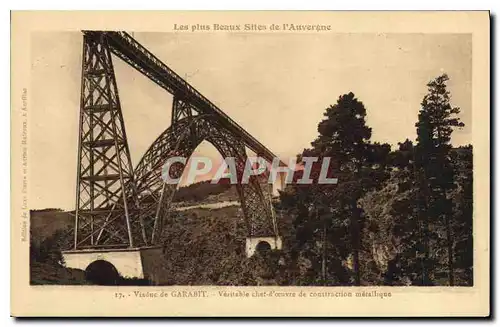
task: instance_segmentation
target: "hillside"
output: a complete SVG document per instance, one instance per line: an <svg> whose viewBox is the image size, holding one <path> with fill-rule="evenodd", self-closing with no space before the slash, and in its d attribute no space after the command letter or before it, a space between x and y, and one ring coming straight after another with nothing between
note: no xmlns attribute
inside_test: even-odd
<svg viewBox="0 0 500 327"><path fill-rule="evenodd" d="M212 184L208 180L179 188L174 196L173 201L175 203L209 203L227 201L233 201L238 199L238 195L235 186L228 184Z"/></svg>
<svg viewBox="0 0 500 327"><path fill-rule="evenodd" d="M275 256L270 262L258 256L248 259L245 255L245 241L246 231L242 212L239 206L230 206L218 209L207 209L195 208L173 213L165 226L164 243L164 256L155 259L155 264L160 267L159 277L154 282L161 285L241 285L274 284L279 282L275 275L276 269L271 267L277 264L279 258ZM71 214L57 210L49 211L32 211L31 215L32 227L32 251L31 280L32 284L86 284L83 271L63 268L58 262L60 258L57 252L63 249L60 245L66 243L60 241L69 232L73 222Z"/></svg>
<svg viewBox="0 0 500 327"><path fill-rule="evenodd" d="M33 240L40 241L52 235L59 230L67 230L72 228L74 224L74 212L67 212L60 209L47 209L43 210L32 210L30 214L30 233Z"/></svg>

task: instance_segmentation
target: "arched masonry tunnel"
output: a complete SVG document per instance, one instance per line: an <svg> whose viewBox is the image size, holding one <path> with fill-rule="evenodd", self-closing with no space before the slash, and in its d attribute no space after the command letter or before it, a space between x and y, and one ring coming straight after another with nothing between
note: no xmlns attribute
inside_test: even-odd
<svg viewBox="0 0 500 327"><path fill-rule="evenodd" d="M257 251L276 250L282 250L282 241L280 237L256 237L252 238L246 238L246 251L247 257L252 257Z"/></svg>
<svg viewBox="0 0 500 327"><path fill-rule="evenodd" d="M100 259L89 264L85 270L85 276L86 280L90 281L95 284L100 285L117 285L120 279L120 275L118 271L115 266L108 261Z"/></svg>
<svg viewBox="0 0 500 327"><path fill-rule="evenodd" d="M104 278L103 282L112 277L113 268L122 277L128 278L151 279L155 279L155 270L154 263L162 254L162 249L159 247L152 247L146 248L109 249L70 250L62 252L65 264L68 267L82 270L86 272L86 277L91 280L99 282L100 278ZM96 274L100 274L104 277L96 277Z"/></svg>

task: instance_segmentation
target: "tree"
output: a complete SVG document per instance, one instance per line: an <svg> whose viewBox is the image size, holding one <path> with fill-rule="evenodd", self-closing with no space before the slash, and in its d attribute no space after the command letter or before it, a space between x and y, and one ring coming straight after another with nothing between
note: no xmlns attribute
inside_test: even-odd
<svg viewBox="0 0 500 327"><path fill-rule="evenodd" d="M464 285L473 286L473 219L473 164L472 145L458 147L451 151L451 156L455 174L455 180L456 188L451 195L454 200L453 230L454 236L454 267L458 272L455 283L457 285Z"/></svg>
<svg viewBox="0 0 500 327"><path fill-rule="evenodd" d="M364 215L358 201L366 192L382 184L382 180L386 177L386 159L391 147L386 144L370 143L371 129L365 124L366 110L362 102L355 98L353 92L339 97L337 103L327 108L324 114L325 118L318 125L319 136L311 143L312 147L303 151L299 158L314 156L321 159L331 157L331 169L339 180L339 184L335 185L316 184L312 185L295 185L290 192L294 195L296 212L302 214L296 217L296 227L298 243L310 253L313 269L317 270L317 278L327 283L324 279L335 279L338 284L354 283L361 286L360 253L364 219ZM346 279L346 266L350 266L352 261L353 281ZM310 177L315 180L319 172L313 169Z"/></svg>
<svg viewBox="0 0 500 327"><path fill-rule="evenodd" d="M416 167L416 176L418 188L418 212L422 226L424 259L423 264L423 284L428 284L427 279L436 271L430 271L431 246L439 247L439 240L433 240L429 232L431 227L437 231L439 227L444 225L445 240L447 251L447 259L448 281L449 285L454 285L453 248L452 219L453 213L453 206L452 199L448 197L449 192L455 188L454 179L454 171L450 156L451 145L450 140L454 128L465 126L456 115L461 111L458 107L452 107L450 103L450 94L446 87L446 83L449 79L447 75L443 74L428 83L428 94L424 96L416 125L417 131L417 138L415 163Z"/></svg>
<svg viewBox="0 0 500 327"><path fill-rule="evenodd" d="M424 262L426 259L423 251L424 247L424 230L423 221L420 208L422 204L423 197L419 197L419 191L417 181L417 171L415 161L415 147L411 141L407 139L403 142L398 144L399 149L391 153L391 165L394 169L393 175L390 182L396 185L396 192L391 199L387 199L388 209L392 219L392 236L396 250L396 255L389 261L387 269L384 275L385 284L392 285L431 285L425 272Z"/></svg>

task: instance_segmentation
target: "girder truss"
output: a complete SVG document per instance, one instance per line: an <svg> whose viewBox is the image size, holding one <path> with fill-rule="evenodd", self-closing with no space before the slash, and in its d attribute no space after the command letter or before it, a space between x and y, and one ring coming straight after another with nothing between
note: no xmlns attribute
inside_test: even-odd
<svg viewBox="0 0 500 327"><path fill-rule="evenodd" d="M162 167L168 159L175 156L189 158L198 145L205 140L214 145L224 158L234 157L240 182L247 159L246 151L247 135L234 129L216 112L204 112L196 107L197 99L184 92L174 93L171 126L161 134L149 148L134 170L132 166L111 55L109 34L105 32L84 33L82 68L82 87L81 91L76 210L74 248L129 247L154 245L162 243L162 232L169 214L176 185L166 184L162 178ZM251 176L248 184L236 184L246 223L248 236L277 236L278 232L271 202L270 187L262 188L258 178ZM169 173L173 178L181 177L185 165L179 163L172 166Z"/></svg>

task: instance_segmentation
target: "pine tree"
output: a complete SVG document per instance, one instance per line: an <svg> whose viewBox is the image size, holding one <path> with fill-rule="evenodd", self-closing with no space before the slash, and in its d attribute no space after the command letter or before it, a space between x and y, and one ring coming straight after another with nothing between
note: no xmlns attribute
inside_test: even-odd
<svg viewBox="0 0 500 327"><path fill-rule="evenodd" d="M448 196L449 192L455 187L454 180L454 172L450 157L451 146L450 142L453 128L458 127L463 127L463 123L455 116L461 111L458 107L452 107L450 103L450 94L446 87L446 82L450 79L444 74L427 83L429 93L424 97L416 126L417 130L416 159L415 159L418 194L417 202L419 219L422 225L423 245L423 285L429 284L429 280L435 278L436 268L434 263L431 267L432 260L437 260L435 251L431 247L437 250L440 246L439 242L429 233L433 230L438 231L440 226L444 227L447 252L447 259L448 281L449 285L454 285L453 248L453 238L452 227L453 205L452 201Z"/></svg>
<svg viewBox="0 0 500 327"><path fill-rule="evenodd" d="M371 129L365 125L366 110L362 102L355 98L353 92L339 97L337 103L327 108L324 114L325 118L318 125L319 136L311 143L312 147L304 150L299 157L315 156L321 158L331 157L330 169L339 180L338 185L297 185L292 188L296 200L307 202L296 206L297 210L302 212L301 216L296 218L297 224L297 235L304 248L309 249L312 260L312 267L316 270L317 280L330 284L361 284L361 271L360 256L362 245L364 214L358 202L367 191L382 184L382 180L387 177L385 169L387 155L390 151L390 146L386 144L370 143ZM348 279L346 268L352 261L352 282ZM311 178L316 180L319 170L313 170ZM303 208L308 208L305 215ZM310 241L306 241L306 234Z"/></svg>
<svg viewBox="0 0 500 327"><path fill-rule="evenodd" d="M365 123L366 110L362 102L358 101L352 92L340 97L335 105L328 108L325 113L325 118L318 126L319 137L312 144L313 148L323 157L330 156L335 161L340 184L332 199L337 205L332 208L337 221L333 221L333 225L348 226L349 241L347 250L352 256L352 269L354 273L354 285L361 285L360 256L363 219L362 213L357 204L362 195L362 188L359 182L361 174L368 152L368 146L371 135L371 130Z"/></svg>

